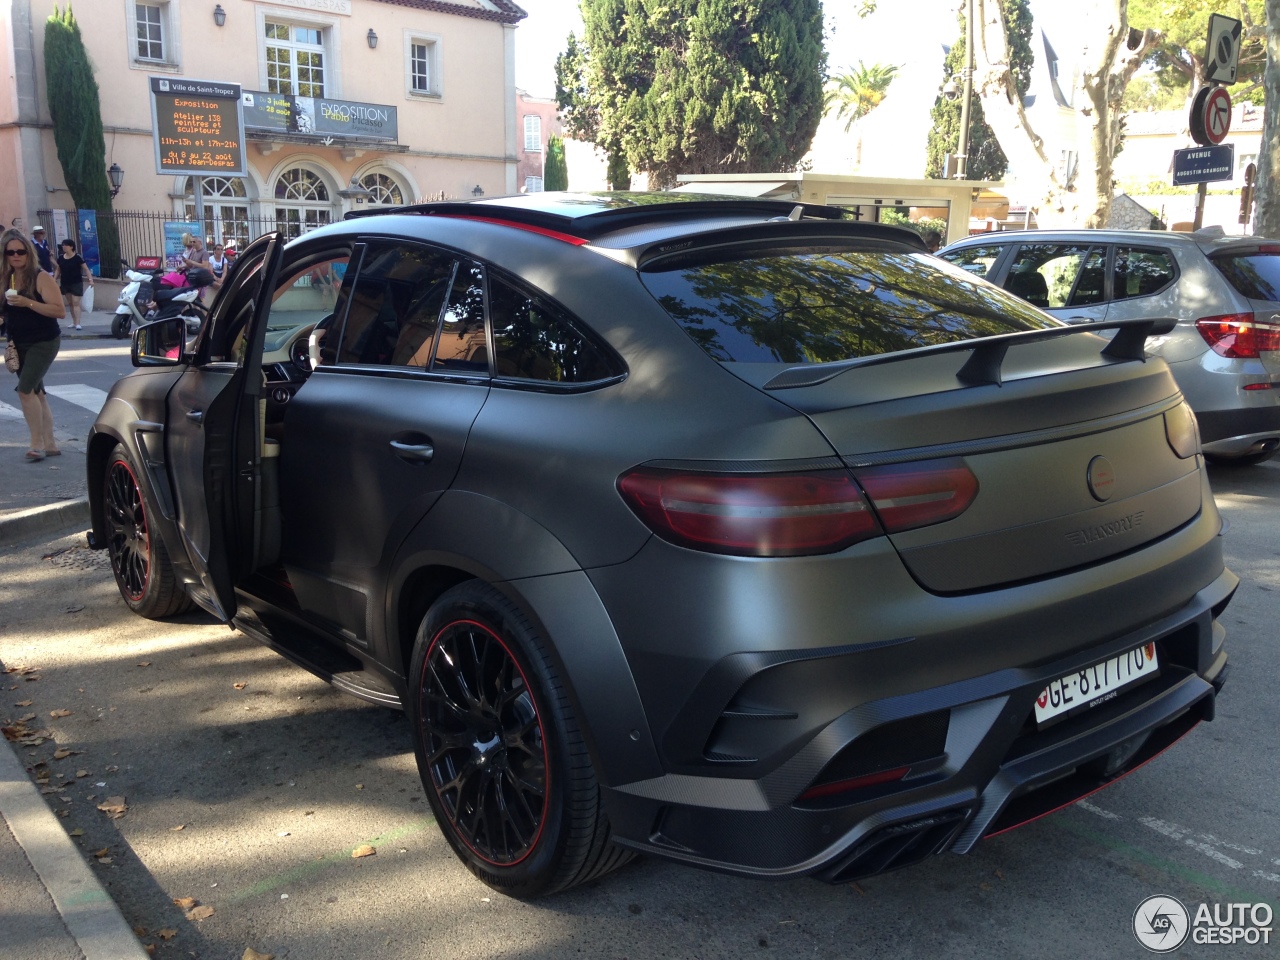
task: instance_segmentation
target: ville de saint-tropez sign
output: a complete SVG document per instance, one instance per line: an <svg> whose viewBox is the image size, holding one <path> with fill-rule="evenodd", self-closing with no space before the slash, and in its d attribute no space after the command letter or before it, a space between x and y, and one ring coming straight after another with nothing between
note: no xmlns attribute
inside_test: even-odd
<svg viewBox="0 0 1280 960"><path fill-rule="evenodd" d="M394 141L398 140L398 123L397 110L394 106L333 99L303 97L246 90L241 97L245 129L251 131L266 131L314 136L318 139L372 139Z"/></svg>
<svg viewBox="0 0 1280 960"><path fill-rule="evenodd" d="M270 0L273 4L326 13L351 16L351 0Z"/></svg>

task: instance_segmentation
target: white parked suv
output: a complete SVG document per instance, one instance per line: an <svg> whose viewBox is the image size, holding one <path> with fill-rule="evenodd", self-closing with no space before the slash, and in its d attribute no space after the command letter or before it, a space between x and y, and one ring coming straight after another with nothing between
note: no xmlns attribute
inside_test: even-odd
<svg viewBox="0 0 1280 960"><path fill-rule="evenodd" d="M1182 392L1198 418L1204 452L1211 461L1241 465L1263 462L1280 449L1280 241L1228 236L1216 230L1185 234L1147 231L1039 230L984 234L963 239L939 252L940 256L1007 289L1062 320L1076 322L1134 318L1177 318L1178 324L1170 334L1147 339L1147 353L1166 359Z"/></svg>

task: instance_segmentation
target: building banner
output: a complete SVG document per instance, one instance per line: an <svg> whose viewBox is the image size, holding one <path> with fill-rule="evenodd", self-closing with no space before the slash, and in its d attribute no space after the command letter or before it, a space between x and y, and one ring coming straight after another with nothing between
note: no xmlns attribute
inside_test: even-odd
<svg viewBox="0 0 1280 960"><path fill-rule="evenodd" d="M55 208L52 212L52 228L54 243L54 257L58 256L60 252L58 248L63 240L72 238L69 219L67 210Z"/></svg>
<svg viewBox="0 0 1280 960"><path fill-rule="evenodd" d="M182 241L182 235L187 232L195 236L200 236L200 224L194 221L165 221L163 225L164 229L164 254L166 267L172 270L182 270L185 251Z"/></svg>
<svg viewBox="0 0 1280 960"><path fill-rule="evenodd" d="M80 209L77 212L80 243L80 254L95 277L102 276L101 269L96 210Z"/></svg>
<svg viewBox="0 0 1280 960"><path fill-rule="evenodd" d="M245 128L252 130L261 130L310 136L318 139L331 138L372 139L395 141L398 137L398 114L396 106L341 100L302 97L245 90L241 99Z"/></svg>

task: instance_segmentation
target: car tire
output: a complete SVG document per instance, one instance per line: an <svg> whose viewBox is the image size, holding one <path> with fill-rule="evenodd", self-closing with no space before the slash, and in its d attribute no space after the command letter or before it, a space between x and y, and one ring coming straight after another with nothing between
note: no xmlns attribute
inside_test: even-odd
<svg viewBox="0 0 1280 960"><path fill-rule="evenodd" d="M118 314L114 316L111 325L111 333L114 338L119 339L124 339L128 334L129 328L131 324L131 319L128 315Z"/></svg>
<svg viewBox="0 0 1280 960"><path fill-rule="evenodd" d="M632 859L632 853L614 845L593 766L569 699L549 655L547 643L513 602L488 584L470 580L445 592L428 611L418 631L409 678L410 715L420 775L435 817L454 852L481 881L497 891L521 900L559 892L607 873Z"/></svg>
<svg viewBox="0 0 1280 960"><path fill-rule="evenodd" d="M146 501L137 480L137 469L123 448L117 447L109 459L103 475L101 492L104 520L107 529L106 548L121 596L133 612L150 619L161 619L188 611L193 605L176 578L165 544L148 523Z"/></svg>
<svg viewBox="0 0 1280 960"><path fill-rule="evenodd" d="M1256 453L1239 456L1228 456L1206 453L1204 455L1207 462L1216 466L1229 467L1243 467L1257 465L1272 459L1280 450L1272 449Z"/></svg>

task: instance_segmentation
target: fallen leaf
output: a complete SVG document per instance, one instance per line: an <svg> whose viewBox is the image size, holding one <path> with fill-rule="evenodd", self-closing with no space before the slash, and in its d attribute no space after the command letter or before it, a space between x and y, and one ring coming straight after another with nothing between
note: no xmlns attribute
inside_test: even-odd
<svg viewBox="0 0 1280 960"><path fill-rule="evenodd" d="M29 721L34 720L38 715L34 713L30 713L18 718L18 723L25 723Z"/></svg>
<svg viewBox="0 0 1280 960"><path fill-rule="evenodd" d="M184 910L188 910L196 906L197 902L194 898L188 897L184 897L182 898L174 898L173 903Z"/></svg>
<svg viewBox="0 0 1280 960"><path fill-rule="evenodd" d="M236 682L232 684L235 690L242 690L246 688L247 684L246 682Z"/></svg>
<svg viewBox="0 0 1280 960"><path fill-rule="evenodd" d="M170 828L172 832L182 831L185 827L185 824L180 824Z"/></svg>
<svg viewBox="0 0 1280 960"><path fill-rule="evenodd" d="M156 949L156 945L153 943L142 944L146 953L150 956L154 956Z"/></svg>
<svg viewBox="0 0 1280 960"><path fill-rule="evenodd" d="M24 681L28 682L32 682L40 680L40 677L37 675L28 675L23 677Z"/></svg>
<svg viewBox="0 0 1280 960"><path fill-rule="evenodd" d="M97 805L97 809L109 814L114 819L122 817L127 809L125 798L121 797L109 797L102 803Z"/></svg>
<svg viewBox="0 0 1280 960"><path fill-rule="evenodd" d="M139 937L147 935L148 931L146 927L140 926L136 926L132 928L134 933Z"/></svg>
<svg viewBox="0 0 1280 960"><path fill-rule="evenodd" d="M860 895L865 896L866 892L858 883L852 882L850 885L854 891Z"/></svg>
<svg viewBox="0 0 1280 960"><path fill-rule="evenodd" d="M66 748L58 748L53 755L53 759L58 760L64 759L72 755L76 752Z"/></svg>
<svg viewBox="0 0 1280 960"><path fill-rule="evenodd" d="M76 837L83 836L84 832L82 828L77 827L70 832L70 836Z"/></svg>
<svg viewBox="0 0 1280 960"><path fill-rule="evenodd" d="M999 880L1004 880L1005 878L1001 870L997 868L995 871L995 875Z"/></svg>
<svg viewBox="0 0 1280 960"><path fill-rule="evenodd" d="M110 847L105 847L95 852L94 852L93 856L98 857L102 857L107 855L110 851Z"/></svg>
<svg viewBox="0 0 1280 960"><path fill-rule="evenodd" d="M376 850L373 846L366 844L355 847L351 854L352 858L361 858L374 855L376 854Z"/></svg>
<svg viewBox="0 0 1280 960"><path fill-rule="evenodd" d="M31 705L34 701L30 699L26 699L28 700L19 701L14 704L15 706L22 707L27 707Z"/></svg>
<svg viewBox="0 0 1280 960"><path fill-rule="evenodd" d="M77 770L76 775L77 778L82 778L90 775L89 771L81 769L83 770Z"/></svg>
<svg viewBox="0 0 1280 960"><path fill-rule="evenodd" d="M63 818L69 818L71 811L68 809L61 809L58 811L58 815ZM65 800L68 798L59 798Z"/></svg>
<svg viewBox="0 0 1280 960"><path fill-rule="evenodd" d="M50 712L50 716L53 718L63 718L72 715L72 711L64 708L56 709Z"/></svg>
<svg viewBox="0 0 1280 960"><path fill-rule="evenodd" d="M65 612L70 613L80 612L80 611L84 610L84 606L77 604L70 604L65 607Z"/></svg>
<svg viewBox="0 0 1280 960"><path fill-rule="evenodd" d="M27 734L25 725L21 724L14 724L16 725L0 727L0 733L2 733L6 740L13 741L17 741Z"/></svg>
<svg viewBox="0 0 1280 960"><path fill-rule="evenodd" d="M104 865L109 865L113 863L113 858L109 857L101 857L97 859L97 863Z"/></svg>
<svg viewBox="0 0 1280 960"><path fill-rule="evenodd" d="M366 787L363 783L359 783L355 785L355 789L358 790L362 790Z"/></svg>
<svg viewBox="0 0 1280 960"><path fill-rule="evenodd" d="M156 931L156 935L162 939L167 941L173 938L177 935L176 929L170 928L163 928L163 929Z"/></svg>
<svg viewBox="0 0 1280 960"><path fill-rule="evenodd" d="M142 661L137 663L137 666L141 668L149 667L151 665L151 661Z"/></svg>
<svg viewBox="0 0 1280 960"><path fill-rule="evenodd" d="M985 882L979 884L981 890L988 891L993 889L992 885Z"/></svg>
<svg viewBox="0 0 1280 960"><path fill-rule="evenodd" d="M206 905L202 905L194 908L186 913L186 919L193 921L198 921L206 919L214 915L215 911L213 907Z"/></svg>
<svg viewBox="0 0 1280 960"><path fill-rule="evenodd" d="M242 956L241 960L274 960L274 954L261 953L251 948L246 948Z"/></svg>

